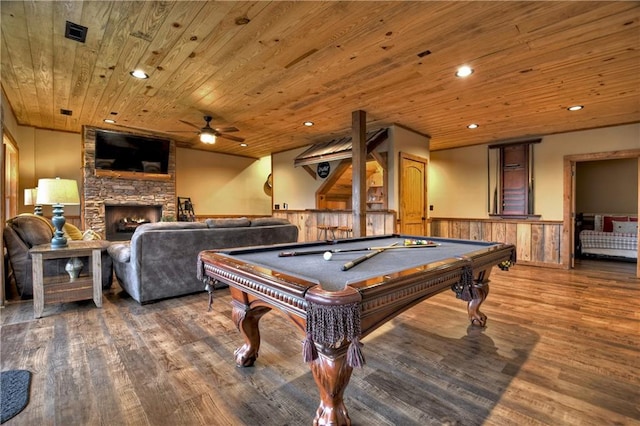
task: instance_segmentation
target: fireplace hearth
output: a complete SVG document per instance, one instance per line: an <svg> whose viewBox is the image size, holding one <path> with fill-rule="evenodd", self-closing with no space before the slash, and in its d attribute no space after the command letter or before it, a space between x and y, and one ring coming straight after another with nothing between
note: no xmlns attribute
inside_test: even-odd
<svg viewBox="0 0 640 426"><path fill-rule="evenodd" d="M162 216L162 205L129 205L105 205L105 223L106 239L110 241L119 241L130 240L137 227L145 223L159 222Z"/></svg>

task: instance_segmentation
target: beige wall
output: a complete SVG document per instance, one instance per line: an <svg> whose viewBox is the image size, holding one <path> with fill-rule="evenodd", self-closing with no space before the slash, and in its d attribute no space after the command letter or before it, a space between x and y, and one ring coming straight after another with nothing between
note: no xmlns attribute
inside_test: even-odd
<svg viewBox="0 0 640 426"><path fill-rule="evenodd" d="M77 180L80 193L82 192L82 142L80 134L68 133L38 129L32 127L18 126L16 137L19 148L19 176L20 212L33 212L33 206L24 206L24 189L36 187L39 179L57 177ZM80 216L80 206L64 206L65 215ZM43 206L43 213L46 217L51 215L51 206Z"/></svg>
<svg viewBox="0 0 640 426"><path fill-rule="evenodd" d="M428 161L430 156L429 149L429 138L402 127L398 126L391 126L390 131L390 147L389 151L393 153L389 163L388 178L388 184L391 189L388 195L388 208L391 210L399 211L399 181L398 177L399 163L399 157L400 153L409 154L423 158Z"/></svg>
<svg viewBox="0 0 640 426"><path fill-rule="evenodd" d="M176 153L176 188L178 197L190 197L194 207L195 214L199 216L208 215L271 215L271 197L265 193L263 187L271 171L270 156L258 160L242 157L212 153L196 150L177 148Z"/></svg>
<svg viewBox="0 0 640 426"><path fill-rule="evenodd" d="M270 171L270 158L266 157L259 160L178 148L177 153L176 183L179 196L191 197L196 207L196 215L271 215L271 199L263 192L263 185ZM39 178L59 177L77 180L82 193L82 139L80 134L44 130L23 126L16 126L12 134L15 138L19 148L19 195L20 205L19 212L33 212L33 207L24 205L24 189L36 186ZM65 215L80 216L79 206L66 206ZM43 207L45 216L51 216L51 207Z"/></svg>
<svg viewBox="0 0 640 426"><path fill-rule="evenodd" d="M634 158L624 159L577 162L576 167L576 212L589 213L618 213L622 214L637 213L638 199L638 160Z"/></svg>
<svg viewBox="0 0 640 426"><path fill-rule="evenodd" d="M324 179L318 177L314 180L312 176L302 167L293 167L294 159L308 148L308 146L299 149L286 151L272 155L273 181L273 203L278 204L282 207L285 202L290 210L316 209L315 195L320 186L324 183ZM330 162L330 175L334 172L339 161ZM315 171L316 165L309 166Z"/></svg>
<svg viewBox="0 0 640 426"><path fill-rule="evenodd" d="M564 155L591 153L640 148L640 123L599 129L546 136L534 148L534 186L535 214L541 215L543 220L563 220L563 159ZM432 217L471 218L487 218L487 145L432 152L429 173L429 204L434 205L434 211L430 212Z"/></svg>
<svg viewBox="0 0 640 426"><path fill-rule="evenodd" d="M283 203L287 203L289 209L300 210L317 208L315 196L316 192L325 181L321 178L314 179L301 167L293 167L295 158L310 146L306 146L299 149L282 152L273 155L274 204L278 204L282 207ZM398 167L399 153L403 152L429 159L429 138L398 126L391 126L388 140L379 146L375 151L391 153L388 167L389 179L388 184L392 189L388 195L388 209L398 210L397 204L398 184L395 171ZM330 175L334 172L339 162L330 162L331 170ZM316 165L309 166L315 171Z"/></svg>

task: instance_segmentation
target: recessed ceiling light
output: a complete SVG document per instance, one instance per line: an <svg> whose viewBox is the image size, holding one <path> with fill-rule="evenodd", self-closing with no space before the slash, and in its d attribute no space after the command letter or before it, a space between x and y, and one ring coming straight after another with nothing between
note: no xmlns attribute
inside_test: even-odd
<svg viewBox="0 0 640 426"><path fill-rule="evenodd" d="M479 127L479 124L474 123L467 125L467 128L471 129L475 129Z"/></svg>
<svg viewBox="0 0 640 426"><path fill-rule="evenodd" d="M114 124L117 122L115 120L111 119L105 119L103 120L105 123Z"/></svg>
<svg viewBox="0 0 640 426"><path fill-rule="evenodd" d="M305 126L309 127L314 125L314 123L310 121L306 121L302 124Z"/></svg>
<svg viewBox="0 0 640 426"><path fill-rule="evenodd" d="M468 66L465 65L458 68L456 75L458 77L467 77L471 75L474 71L473 69Z"/></svg>
<svg viewBox="0 0 640 426"><path fill-rule="evenodd" d="M141 79L145 79L149 78L148 74L147 74L143 71L139 69L137 69L135 70L130 72L131 75L136 78Z"/></svg>
<svg viewBox="0 0 640 426"><path fill-rule="evenodd" d="M249 145L246 143L240 143L240 146L242 147L246 147Z"/></svg>
<svg viewBox="0 0 640 426"><path fill-rule="evenodd" d="M567 108L567 110L572 111L578 111L584 108L584 106L582 105L575 105Z"/></svg>

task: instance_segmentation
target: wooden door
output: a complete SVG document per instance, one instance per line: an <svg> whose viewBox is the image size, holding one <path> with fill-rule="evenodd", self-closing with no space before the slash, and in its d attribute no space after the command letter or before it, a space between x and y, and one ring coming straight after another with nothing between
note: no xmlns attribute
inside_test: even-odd
<svg viewBox="0 0 640 426"><path fill-rule="evenodd" d="M427 235L425 227L426 223L427 177L427 159L403 153L400 153L399 207L400 231L402 233L413 235Z"/></svg>

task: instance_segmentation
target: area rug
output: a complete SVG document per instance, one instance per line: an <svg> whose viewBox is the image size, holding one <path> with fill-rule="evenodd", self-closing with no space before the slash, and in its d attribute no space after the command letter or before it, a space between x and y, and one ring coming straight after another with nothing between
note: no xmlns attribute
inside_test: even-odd
<svg viewBox="0 0 640 426"><path fill-rule="evenodd" d="M12 418L22 411L26 406L29 400L30 385L31 379L31 373L26 370L8 370L0 373L0 405L1 409L0 424L5 422Z"/></svg>

